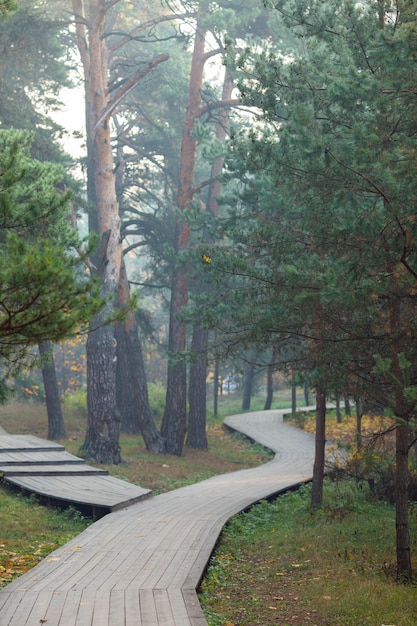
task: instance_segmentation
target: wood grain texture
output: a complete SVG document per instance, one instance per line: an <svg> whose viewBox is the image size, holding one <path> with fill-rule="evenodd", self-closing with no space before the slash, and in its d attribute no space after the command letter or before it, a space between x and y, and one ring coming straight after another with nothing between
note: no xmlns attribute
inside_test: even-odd
<svg viewBox="0 0 417 626"><path fill-rule="evenodd" d="M283 423L281 411L262 411L227 418L226 424L275 451L275 459L259 467L213 477L205 481L148 499L107 515L93 524L70 542L53 553L32 570L0 590L0 626L34 626L42 620L49 626L206 626L196 592L221 530L230 517L263 499L279 493L311 479L314 457L314 437ZM100 478L92 476L85 480Z"/></svg>

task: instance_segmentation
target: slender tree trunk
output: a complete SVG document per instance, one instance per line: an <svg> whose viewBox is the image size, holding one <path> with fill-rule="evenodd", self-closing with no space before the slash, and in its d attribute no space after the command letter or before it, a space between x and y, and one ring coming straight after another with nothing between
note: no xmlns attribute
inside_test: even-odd
<svg viewBox="0 0 417 626"><path fill-rule="evenodd" d="M139 420L136 403L132 402L135 393L132 372L129 366L128 350L127 339L123 324L121 323L116 325L115 330L115 335L117 343L117 366L116 375L117 407L120 416L121 432L131 434L140 434Z"/></svg>
<svg viewBox="0 0 417 626"><path fill-rule="evenodd" d="M363 412L361 400L358 397L356 404L356 442L357 448L359 451L362 447L362 420Z"/></svg>
<svg viewBox="0 0 417 626"><path fill-rule="evenodd" d="M39 352L42 358L42 372L47 410L48 424L48 439L52 440L66 438L66 434L63 417L62 409L53 353L53 345L51 341L46 341L39 344Z"/></svg>
<svg viewBox="0 0 417 626"><path fill-rule="evenodd" d="M396 536L397 576L401 582L412 582L412 570L409 523L409 508L408 499L409 477L408 457L409 453L409 408L406 400L401 382L404 378L404 374L401 369L399 357L402 347L398 334L401 327L401 312L399 298L391 296L389 305L390 315L390 327L392 338L392 370L393 378L398 382L395 386L395 409L394 413L398 421L396 429L396 471L395 475L396 513Z"/></svg>
<svg viewBox="0 0 417 626"><path fill-rule="evenodd" d="M337 394L336 399L336 416L337 422L338 424L342 423L342 418L340 404L340 396L341 395Z"/></svg>
<svg viewBox="0 0 417 626"><path fill-rule="evenodd" d="M326 425L326 394L322 389L316 389L316 424L315 447L315 458L313 470L312 493L312 506L318 508L322 506L323 498L323 488L325 464Z"/></svg>
<svg viewBox="0 0 417 626"><path fill-rule="evenodd" d="M219 393L221 393L220 372L219 361L216 356L214 366L214 374L213 397L213 413L216 418L218 414L218 401Z"/></svg>
<svg viewBox="0 0 417 626"><path fill-rule="evenodd" d="M306 380L304 383L304 396L305 406L309 406L309 384Z"/></svg>
<svg viewBox="0 0 417 626"><path fill-rule="evenodd" d="M297 411L297 398L296 391L297 393L296 385L292 383L291 386L291 407L292 415L295 416Z"/></svg>
<svg viewBox="0 0 417 626"><path fill-rule="evenodd" d="M186 362L184 355L186 348L186 325L181 319L181 314L188 301L188 267L182 255L189 245L189 224L177 217L176 222L175 245L176 258L171 280L171 294L168 351L169 349L166 404L160 433L165 438L167 452L181 456L185 436L187 419ZM190 77L188 104L184 124L181 149L181 157L177 203L180 212L184 212L188 207L194 193L194 174L197 142L193 134L194 124L200 115L201 101L201 90L205 57L205 32L201 30L200 24L202 13L198 13Z"/></svg>
<svg viewBox="0 0 417 626"><path fill-rule="evenodd" d="M274 361L274 354L272 357L272 363L267 366L267 393L264 408L264 410L268 410L271 409L273 398L273 366L272 364Z"/></svg>
<svg viewBox="0 0 417 626"><path fill-rule="evenodd" d="M243 382L242 410L249 410L250 408L253 389L253 385L255 373L254 366L248 362L245 367Z"/></svg>
<svg viewBox="0 0 417 626"><path fill-rule="evenodd" d="M206 392L208 331L199 326L194 326L191 347L191 351L192 367L190 367L189 389L189 417L187 439L187 445L197 449L204 450L208 450L208 443L206 433Z"/></svg>
<svg viewBox="0 0 417 626"><path fill-rule="evenodd" d="M351 410L350 401L348 396L345 396L344 399L344 405L345 415L347 416L351 416Z"/></svg>
<svg viewBox="0 0 417 626"><path fill-rule="evenodd" d="M123 356L123 366L119 373L122 378L126 372L130 373L126 378L127 386L126 390L127 396L123 399L119 397L120 401L126 402L131 405L131 409L125 407L122 414L131 416L131 427L139 427L147 449L154 453L163 453L165 449L164 441L157 429L151 414L149 403L147 383L142 349L139 336L137 323L134 313L129 307L130 292L124 262L122 262L118 291L119 302L122 309L127 307L125 320L123 324L119 324L118 334L123 337L122 345L125 352ZM121 387L124 381L120 381Z"/></svg>
<svg viewBox="0 0 417 626"><path fill-rule="evenodd" d="M193 334L191 350L193 354L198 353L198 357L191 360L189 382L189 411L187 445L201 449L207 449L206 424L206 400L207 356L209 333L197 325L193 329ZM206 212L214 218L218 216L218 198L221 192L222 185L220 178L225 158L221 157L214 161L211 170L210 183L206 207ZM219 120L216 126L215 133L217 141L224 142L226 137L229 123L229 113L227 108L220 108ZM222 91L222 101L227 102L231 97L233 86L233 82L228 71L226 71ZM213 243L212 235L205 233L204 238L205 243ZM196 289L199 294L204 287L200 282ZM215 410L217 415L217 395ZM197 389L201 395L197 397Z"/></svg>

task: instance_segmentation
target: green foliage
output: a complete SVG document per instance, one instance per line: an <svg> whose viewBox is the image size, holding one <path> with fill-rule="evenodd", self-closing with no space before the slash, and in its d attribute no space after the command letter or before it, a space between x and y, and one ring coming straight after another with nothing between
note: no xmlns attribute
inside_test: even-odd
<svg viewBox="0 0 417 626"><path fill-rule="evenodd" d="M16 10L17 9L17 5L15 1L16 0L0 0L0 16L1 18L5 18L9 13Z"/></svg>
<svg viewBox="0 0 417 626"><path fill-rule="evenodd" d="M69 193L59 193L57 188L64 174L60 167L32 159L29 154L32 138L29 132L0 130L0 215L1 219L0 240L0 359L16 372L30 355L29 348L45 340L57 341L77 332L102 306L97 283L89 279L84 270L83 259L74 249L84 246L86 256L92 245L88 242L81 242L69 223Z"/></svg>
<svg viewBox="0 0 417 626"><path fill-rule="evenodd" d="M162 418L164 412L165 406L166 388L160 383L157 382L153 383L148 383L148 392L150 409L152 414L153 418L158 420Z"/></svg>
<svg viewBox="0 0 417 626"><path fill-rule="evenodd" d="M64 40L63 31L67 27L56 18L55 12L59 3L48 3L47 12L45 3L34 0L19 0L16 11L12 13L4 20L0 19L0 47L2 51L2 61L0 67L0 127L5 128L30 129L36 133L31 150L32 155L41 160L59 161L63 159L63 152L58 142L62 138L63 130L52 118L51 112L59 108L59 93L62 87L67 87L71 84L68 77L71 63L68 56L69 42Z"/></svg>
<svg viewBox="0 0 417 626"><path fill-rule="evenodd" d="M202 250L211 262L202 264L204 274L216 287L218 298L200 297L200 313L206 326L221 331L230 351L242 342L262 349L272 344L280 347L281 363L292 362L305 376L314 370L327 389L356 390L357 384L375 402L413 420L417 374L416 331L417 222L415 218L416 177L416 153L413 139L417 116L413 72L417 51L415 36L409 27L413 11L406 3L399 13L391 13L389 5L381 5L381 16L375 3L355 4L348 2L297 2L283 1L271 3L274 16L279 15L298 39L290 51L280 44L247 47L240 51L229 49L228 66L236 70L243 104L260 110L249 129L234 130L224 177L230 191L222 197L227 215L218 222L218 244ZM396 352L402 376L394 373ZM399 407L399 389L407 407ZM393 322L393 308L398 303L397 320ZM373 354L383 367L375 366Z"/></svg>
<svg viewBox="0 0 417 626"><path fill-rule="evenodd" d="M338 463L335 471L337 476L346 476L353 477L360 487L369 487L372 497L389 503L394 504L396 500L395 483L395 458L394 453L384 449L380 449L370 446L366 446L359 450L349 451L345 451L342 461ZM415 454L411 454L409 461L409 481L408 492L410 501L417 501L417 458Z"/></svg>
<svg viewBox="0 0 417 626"><path fill-rule="evenodd" d="M87 395L85 390L81 389L74 392L69 393L65 395L63 403L65 410L68 414L71 414L87 419Z"/></svg>
<svg viewBox="0 0 417 626"><path fill-rule="evenodd" d="M391 552L392 548L391 527L394 523L393 507L369 499L369 490L359 488L355 481L334 482L325 480L325 500L323 509L312 512L310 506L310 486L305 486L297 491L284 494L272 502L262 502L232 519L226 526L201 587L200 597L206 618L210 626L240 623L264 626L270 624L331 624L335 626L354 626L359 623L414 625L416 601L414 587L403 587L392 584Z"/></svg>

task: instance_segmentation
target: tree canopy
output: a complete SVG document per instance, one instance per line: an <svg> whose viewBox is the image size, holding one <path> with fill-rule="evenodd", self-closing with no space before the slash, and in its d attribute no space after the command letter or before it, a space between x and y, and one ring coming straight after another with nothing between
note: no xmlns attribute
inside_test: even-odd
<svg viewBox="0 0 417 626"><path fill-rule="evenodd" d="M397 500L404 503L407 489L407 430L416 416L417 385L416 344L410 339L416 335L416 200L417 196L415 138L417 117L413 71L417 50L413 19L415 2L293 2L284 0L272 4L300 40L290 53L268 46L237 51L229 63L240 73L240 91L243 103L259 112L250 130L234 137L229 160L229 176L242 191L234 197L234 207L223 227L229 245L208 251L207 271L220 277L223 283L220 310L207 313L208 323L220 325L233 342L245 340L260 345L277 342L286 345L290 354L315 371L313 380L319 389L330 389L359 380L367 396L384 409L390 409L397 420ZM400 573L410 579L409 545L403 533L398 564ZM403 532L407 521L403 518L396 525Z"/></svg>

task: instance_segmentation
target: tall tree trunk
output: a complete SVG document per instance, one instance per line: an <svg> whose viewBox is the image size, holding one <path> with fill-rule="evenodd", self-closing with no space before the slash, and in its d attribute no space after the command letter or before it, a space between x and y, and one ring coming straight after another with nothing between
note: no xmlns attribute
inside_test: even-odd
<svg viewBox="0 0 417 626"><path fill-rule="evenodd" d="M124 261L122 263L118 291L119 302L122 309L126 309L126 317L123 324L119 324L118 335L122 336L122 345L125 352L123 356L123 367L118 371L122 379L127 371L126 381L120 381L122 389L124 384L127 397L122 398L118 395L119 401L130 404L131 408L124 407L122 414L131 416L130 428L138 427L142 435L147 449L154 453L163 453L165 449L165 443L158 431L151 414L142 348L140 341L137 322L133 311L129 307L130 293Z"/></svg>
<svg viewBox="0 0 417 626"><path fill-rule="evenodd" d="M45 341L38 345L40 355L42 358L42 376L44 385L48 422L48 439L59 439L66 438L66 432L64 424L62 409L53 353L53 345L51 341Z"/></svg>
<svg viewBox="0 0 417 626"><path fill-rule="evenodd" d="M188 267L182 255L189 245L189 224L177 217L176 221L175 244L176 259L171 278L171 295L168 348L169 352L166 403L160 434L165 438L167 452L181 456L186 430L186 407L187 403L186 380L186 361L184 357L186 346L186 325L181 319L181 314L188 301ZM197 20L190 76L188 103L184 124L181 149L181 157L177 203L180 212L185 212L194 195L194 174L197 142L193 134L194 125L201 113L201 91L205 58L204 50L206 33L200 27L202 13L200 9Z"/></svg>
<svg viewBox="0 0 417 626"><path fill-rule="evenodd" d="M325 464L326 425L326 395L324 391L319 388L316 391L316 423L315 446L315 457L313 470L312 493L312 506L316 508L321 507L323 500L323 488Z"/></svg>
<svg viewBox="0 0 417 626"><path fill-rule="evenodd" d="M255 375L255 371L254 367L251 363L247 363L244 370L243 385L242 410L249 410L250 408L253 389L253 384Z"/></svg>
<svg viewBox="0 0 417 626"><path fill-rule="evenodd" d="M304 396L305 406L309 406L309 385L308 381L305 381L303 386Z"/></svg>
<svg viewBox="0 0 417 626"><path fill-rule="evenodd" d="M359 451L362 447L362 420L363 412L362 401L358 394L358 396L355 403L356 407L356 442L357 448Z"/></svg>
<svg viewBox="0 0 417 626"><path fill-rule="evenodd" d="M100 238L99 252L96 260L97 272L102 281L102 292L106 305L101 313L92 321L86 348L87 356L87 389L88 423L83 449L86 455L101 463L119 463L121 459L119 440L119 425L116 401L116 341L113 323L108 325L108 319L112 316L116 300L122 253L119 216L115 185L114 164L111 143L108 106L109 102L108 82L108 51L103 37L107 5L99 0L89 0L85 4L80 0L72 0L73 13L77 16L76 27L78 45L84 69L86 96L86 119L89 136L87 141L90 185L90 193L94 193L96 225Z"/></svg>
<svg viewBox="0 0 417 626"><path fill-rule="evenodd" d="M272 363L267 366L267 393L264 408L265 411L271 409L273 398L273 370L274 354L271 359Z"/></svg>
<svg viewBox="0 0 417 626"><path fill-rule="evenodd" d="M344 401L344 405L345 415L347 416L351 416L351 407L349 397L346 395L345 394Z"/></svg>
<svg viewBox="0 0 417 626"><path fill-rule="evenodd" d="M213 413L216 418L218 414L218 398L222 391L220 377L220 368L219 361L217 357L215 357L214 370L214 374L213 397Z"/></svg>
<svg viewBox="0 0 417 626"><path fill-rule="evenodd" d="M191 360L189 380L189 409L187 445L201 449L207 449L206 424L206 390L207 368L208 361L207 357L209 333L197 325L193 329L193 334L191 350L194 355L197 349L198 357ZM220 178L224 162L224 157L220 157L214 161L211 169L209 190L206 207L206 212L215 219L218 215L218 198L221 192L222 185ZM216 125L215 133L217 141L224 142L227 135L229 120L229 112L228 107L220 108L219 119ZM233 87L233 81L228 71L226 71L222 91L222 101L227 102L231 98ZM213 236L205 232L204 237L205 243L213 243ZM201 282L197 288L197 292L201 294L202 286ZM217 414L217 396L215 396L215 414ZM197 389L202 396L197 397Z"/></svg>
<svg viewBox="0 0 417 626"><path fill-rule="evenodd" d="M405 376L400 365L399 355L402 351L401 341L398 335L401 324L400 300L395 295L390 298L389 308L390 312L390 329L392 337L392 372L395 382L395 405L394 414L398 421L396 428L396 470L395 474L396 542L397 566L397 576L400 581L411 582L412 574L408 502L409 474L408 460L409 450L409 419L410 411L401 382Z"/></svg>
<svg viewBox="0 0 417 626"><path fill-rule="evenodd" d="M189 417L187 439L186 443L191 447L202 450L208 450L208 443L206 433L206 392L208 331L199 326L194 326L191 347L191 352L192 366L190 367L189 390Z"/></svg>
<svg viewBox="0 0 417 626"><path fill-rule="evenodd" d="M128 350L127 339L123 323L118 323L115 328L115 335L117 343L117 364L116 377L117 407L120 418L121 432L131 434L140 434L139 419L136 404L132 400L134 393L134 385L132 372L129 366Z"/></svg>
<svg viewBox="0 0 417 626"><path fill-rule="evenodd" d="M297 411L297 389L295 384L291 382L291 411L293 416L295 416Z"/></svg>
<svg viewBox="0 0 417 626"><path fill-rule="evenodd" d="M340 397L339 393L337 393L336 398L336 420L338 424L342 423L342 418L340 404Z"/></svg>

